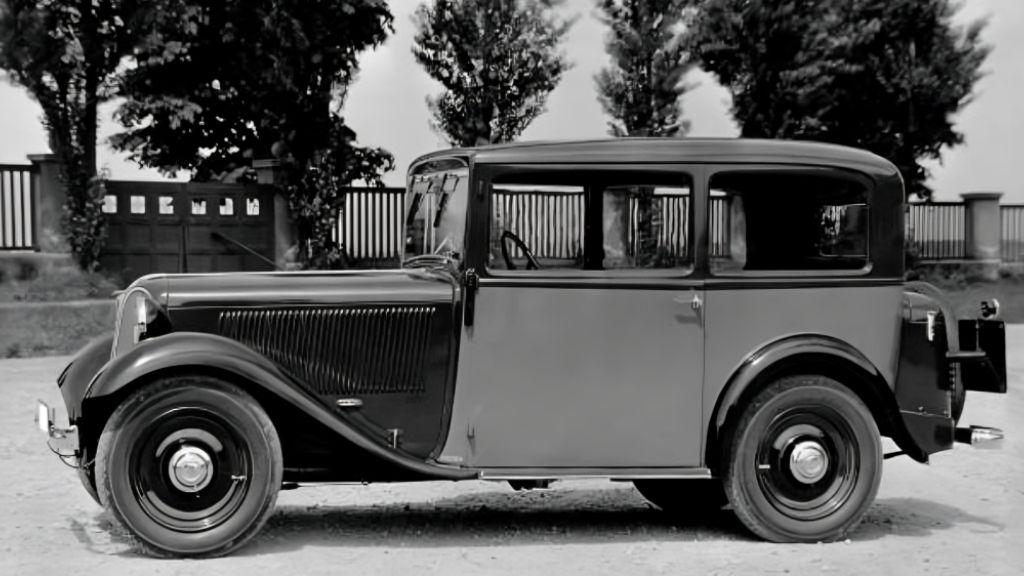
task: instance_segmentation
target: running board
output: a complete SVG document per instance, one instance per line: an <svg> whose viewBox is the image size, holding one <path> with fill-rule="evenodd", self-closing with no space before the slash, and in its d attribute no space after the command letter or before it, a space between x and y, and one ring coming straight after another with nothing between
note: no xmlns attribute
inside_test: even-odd
<svg viewBox="0 0 1024 576"><path fill-rule="evenodd" d="M609 479L615 481L628 481L636 479L706 479L712 477L710 470L706 468L546 468L489 468L479 469L479 479L492 481L529 480L541 479L548 480Z"/></svg>

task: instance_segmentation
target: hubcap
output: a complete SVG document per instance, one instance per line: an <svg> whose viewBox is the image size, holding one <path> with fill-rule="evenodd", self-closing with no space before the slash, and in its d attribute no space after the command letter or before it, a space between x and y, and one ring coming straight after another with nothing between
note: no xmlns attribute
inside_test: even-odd
<svg viewBox="0 0 1024 576"><path fill-rule="evenodd" d="M171 457L168 464L170 481L175 488L184 492L191 493L198 492L207 486L212 478L212 462L210 456L203 450L194 446L186 445L178 449Z"/></svg>
<svg viewBox="0 0 1024 576"><path fill-rule="evenodd" d="M793 449L791 453L789 465L794 478L798 481L805 484L812 484L822 479L828 470L828 457L827 452L818 442L811 440L805 440L798 443Z"/></svg>

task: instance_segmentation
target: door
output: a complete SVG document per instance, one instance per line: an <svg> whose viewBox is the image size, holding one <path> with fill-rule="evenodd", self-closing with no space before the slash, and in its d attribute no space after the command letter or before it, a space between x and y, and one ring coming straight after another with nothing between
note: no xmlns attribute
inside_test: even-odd
<svg viewBox="0 0 1024 576"><path fill-rule="evenodd" d="M681 169L631 167L545 168L538 170L520 168L490 175L486 186L490 244L473 299L471 325L463 327L452 428L441 460L485 468L683 467L700 465L703 338L703 294L700 281L692 279L691 177Z"/></svg>

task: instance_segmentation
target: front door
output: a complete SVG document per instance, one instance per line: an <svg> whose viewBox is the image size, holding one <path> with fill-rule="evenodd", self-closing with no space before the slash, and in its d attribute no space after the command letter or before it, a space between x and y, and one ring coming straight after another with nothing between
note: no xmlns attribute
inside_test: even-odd
<svg viewBox="0 0 1024 576"><path fill-rule="evenodd" d="M692 268L691 177L680 168L547 168L496 172L487 178L490 247L475 296L472 324L463 328L452 427L441 459L482 468L686 467L700 465L704 321L701 283L688 277Z"/></svg>

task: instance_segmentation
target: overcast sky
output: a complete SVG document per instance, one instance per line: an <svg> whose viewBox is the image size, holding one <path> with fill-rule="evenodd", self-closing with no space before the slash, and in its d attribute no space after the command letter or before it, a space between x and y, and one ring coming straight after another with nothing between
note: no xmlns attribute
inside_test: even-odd
<svg viewBox="0 0 1024 576"><path fill-rule="evenodd" d="M989 74L976 86L977 99L956 118L966 137L966 145L944 153L942 165L933 167L933 183L938 199L955 199L964 191L991 190L1005 192L1008 201L1024 202L1024 186L1016 176L1016 165L1024 161L1024 66L1024 0L964 0L961 21L987 16L990 20L984 36L993 49L985 67ZM410 50L413 34L411 16L418 0L395 0L390 3L395 19L395 34L378 50L363 55L360 75L351 90L345 113L347 122L357 131L361 144L385 147L394 154L398 169L386 177L388 184L403 185L403 171L418 155L447 146L429 127L425 97L440 89L414 61ZM607 120L596 101L593 76L607 61L603 45L605 30L594 14L594 0L568 0L565 10L580 16L564 47L574 66L549 98L547 111L524 132L522 140L605 137ZM23 163L26 154L48 151L40 119L42 111L21 88L0 80L0 163ZM734 137L738 131L728 115L728 94L708 76L696 72L688 79L699 86L683 98L684 114L692 123L691 136ZM160 179L154 170L141 170L102 144L98 160L118 179ZM118 129L110 119L113 103L102 108L101 140Z"/></svg>

